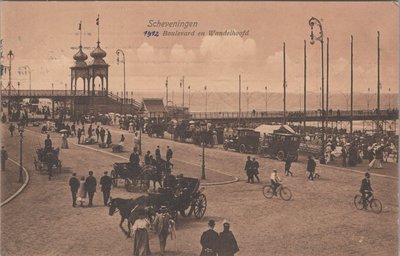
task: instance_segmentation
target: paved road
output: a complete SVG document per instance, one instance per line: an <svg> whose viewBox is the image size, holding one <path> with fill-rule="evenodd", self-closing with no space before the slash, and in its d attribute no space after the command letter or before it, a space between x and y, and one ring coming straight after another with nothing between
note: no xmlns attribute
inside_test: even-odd
<svg viewBox="0 0 400 256"><path fill-rule="evenodd" d="M356 210L352 204L353 197L358 191L362 173L354 172L328 167L320 167L322 178L314 183L305 180L304 163L294 163L295 177L283 177L285 184L293 191L293 199L288 202L278 199L266 200L261 193L262 185L267 182L272 167L283 171L283 163L270 159L260 159L262 184L250 184L245 183L243 167L245 155L216 149L206 149L207 173L207 182L230 180L234 176L241 176L241 181L227 185L206 187L205 193L208 199L208 206L205 217L201 220L179 218L178 226L178 238L176 248L173 241L168 241L167 250L178 252L173 255L198 255L200 251L199 239L210 218L217 220L216 230L221 232L223 219L229 220L238 241L240 249L239 255L265 255L269 253L276 255L397 255L397 178L372 176L372 182L376 196L382 200L385 209L380 215ZM63 173L49 182L46 176L40 175L33 169L33 155L39 141L43 146L44 136L37 133L37 129L31 127L25 132L24 147L24 162L31 175L31 182L25 191L17 198L2 209L2 255L130 255L133 241L124 237L118 226L119 216L108 216L108 208L101 206L101 194L97 193L94 201L96 208L72 208L67 183L71 171L85 176L88 170L93 170L98 180L104 170L110 170L113 162L124 161L121 157L129 157L128 151L117 156L111 154L111 149L101 149L100 153L97 146L82 147L70 142L70 149L61 151L60 156L63 162ZM162 148L162 155L165 154L166 145L170 145L174 151L174 172L197 177L200 175L200 156L201 148L188 144L183 144L164 139L149 138L144 134L143 139L144 150L154 150L157 144ZM17 139L7 137L6 126L1 125L1 132L10 157L16 157L18 153ZM128 193L120 187L112 190L112 195L127 198L140 196L136 193ZM152 234L151 247L153 252L159 252L157 239ZM61 141L58 135L52 134L54 145L60 145ZM127 148L131 147L132 136L123 131L127 138ZM111 128L115 142L118 132L116 128Z"/></svg>

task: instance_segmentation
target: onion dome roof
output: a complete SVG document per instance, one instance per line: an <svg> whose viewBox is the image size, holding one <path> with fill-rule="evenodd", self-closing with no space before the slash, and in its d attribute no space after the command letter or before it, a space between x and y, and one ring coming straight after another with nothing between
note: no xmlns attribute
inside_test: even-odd
<svg viewBox="0 0 400 256"><path fill-rule="evenodd" d="M82 45L81 47L80 45L79 50L73 57L75 61L80 62L84 62L87 58L88 60L88 56L82 51Z"/></svg>
<svg viewBox="0 0 400 256"><path fill-rule="evenodd" d="M90 56L94 58L95 59L101 59L105 57L106 56L106 52L102 49L100 47L100 42L97 42L97 48L94 49L90 54Z"/></svg>

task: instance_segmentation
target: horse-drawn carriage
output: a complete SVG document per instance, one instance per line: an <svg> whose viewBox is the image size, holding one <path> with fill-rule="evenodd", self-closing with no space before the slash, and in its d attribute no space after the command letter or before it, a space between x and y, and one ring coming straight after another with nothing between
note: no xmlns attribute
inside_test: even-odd
<svg viewBox="0 0 400 256"><path fill-rule="evenodd" d="M147 204L153 207L157 212L163 204L165 206L168 208L168 211L172 217L176 220L178 213L180 213L182 217L187 217L193 214L198 220L204 216L207 206L207 201L206 197L203 193L203 188L200 189L200 180L195 178L187 177L177 178L177 184L173 187L160 188L158 193L150 193L147 200Z"/></svg>
<svg viewBox="0 0 400 256"><path fill-rule="evenodd" d="M113 185L114 187L118 186L118 180L120 179L124 180L124 186L127 191L131 192L135 190L138 186L140 190L145 191L149 188L150 174L151 171L149 167L134 166L129 162L124 162L118 163L118 162L113 164L113 169L111 172L111 176L113 180Z"/></svg>
<svg viewBox="0 0 400 256"><path fill-rule="evenodd" d="M54 148L50 149L40 148L36 150L36 155L38 156L34 156L34 162L35 170L42 172L43 171L47 172L53 167L55 167L58 173L61 173L62 162L59 158L59 148L53 149Z"/></svg>

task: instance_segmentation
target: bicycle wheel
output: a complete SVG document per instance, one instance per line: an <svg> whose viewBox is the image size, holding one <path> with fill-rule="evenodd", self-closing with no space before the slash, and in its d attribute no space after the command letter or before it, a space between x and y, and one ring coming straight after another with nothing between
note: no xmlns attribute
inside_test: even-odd
<svg viewBox="0 0 400 256"><path fill-rule="evenodd" d="M273 190L271 186L269 185L267 185L263 187L263 193L264 197L269 198L267 199L271 199L273 196Z"/></svg>
<svg viewBox="0 0 400 256"><path fill-rule="evenodd" d="M370 203L371 210L375 213L379 214L380 212L381 214L382 209L382 205L380 201L381 200L376 199L372 199Z"/></svg>
<svg viewBox="0 0 400 256"><path fill-rule="evenodd" d="M362 210L363 208L363 200L361 195L356 195L354 198L354 203L355 207L359 210Z"/></svg>
<svg viewBox="0 0 400 256"><path fill-rule="evenodd" d="M292 195L291 191L289 191L291 190L285 187L281 187L280 192L280 196L283 200L288 201L291 199Z"/></svg>

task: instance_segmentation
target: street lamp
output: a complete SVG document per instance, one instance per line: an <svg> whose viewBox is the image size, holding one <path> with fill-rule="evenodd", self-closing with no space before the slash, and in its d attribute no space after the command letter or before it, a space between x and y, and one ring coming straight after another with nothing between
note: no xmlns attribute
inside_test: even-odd
<svg viewBox="0 0 400 256"><path fill-rule="evenodd" d="M368 88L368 92L367 103L367 110L369 111L370 108L369 107L370 93L370 88Z"/></svg>
<svg viewBox="0 0 400 256"><path fill-rule="evenodd" d="M26 75L26 71L28 71L29 77L29 94L31 97L31 70L29 66L27 65L25 66L20 67L21 70L25 70L24 71Z"/></svg>
<svg viewBox="0 0 400 256"><path fill-rule="evenodd" d="M17 83L18 89L18 97L20 94L20 82Z"/></svg>
<svg viewBox="0 0 400 256"><path fill-rule="evenodd" d="M247 108L247 112L249 112L249 98L248 89L248 85L246 88L246 98Z"/></svg>
<svg viewBox="0 0 400 256"><path fill-rule="evenodd" d="M205 135L207 131L207 122L205 122L201 124L202 138L202 170L201 179L206 179L205 170Z"/></svg>
<svg viewBox="0 0 400 256"><path fill-rule="evenodd" d="M9 96L11 93L11 86L12 82L10 81L12 81L11 76L12 60L14 59L14 55L11 49L10 48L9 54L8 52L7 57L9 61L9 80L8 84L9 90Z"/></svg>
<svg viewBox="0 0 400 256"><path fill-rule="evenodd" d="M23 139L24 125L21 123L19 123L18 126L18 130L20 134L20 155L19 172L19 178L18 182L23 183L23 178L22 171L23 173L22 160L22 151Z"/></svg>
<svg viewBox="0 0 400 256"><path fill-rule="evenodd" d="M119 62L122 62L123 64L124 70L123 68L124 74L124 87L123 100L123 104L125 104L125 94L126 90L125 73L125 56L124 52L120 49L117 49L116 53L117 55L117 64L119 64ZM120 61L119 56L119 54L122 54L122 58L124 58Z"/></svg>
<svg viewBox="0 0 400 256"><path fill-rule="evenodd" d="M388 98L389 106L389 110L391 107L391 97L390 92L391 94L391 88L388 88L389 92L389 96L388 94L389 100Z"/></svg>
<svg viewBox="0 0 400 256"><path fill-rule="evenodd" d="M324 150L325 148L325 126L324 121L325 121L324 100L324 38L322 26L321 22L317 19L313 17L309 20L309 25L311 28L311 32L310 37L311 39L310 44L313 45L315 41L315 40L320 41L321 45L321 66L322 64L321 73L321 87L322 95L321 106L321 110L322 116L321 114L322 122L322 138L321 153L320 162L321 164L325 164ZM317 25L319 29L319 35L317 36L314 35L313 29L315 25Z"/></svg>

